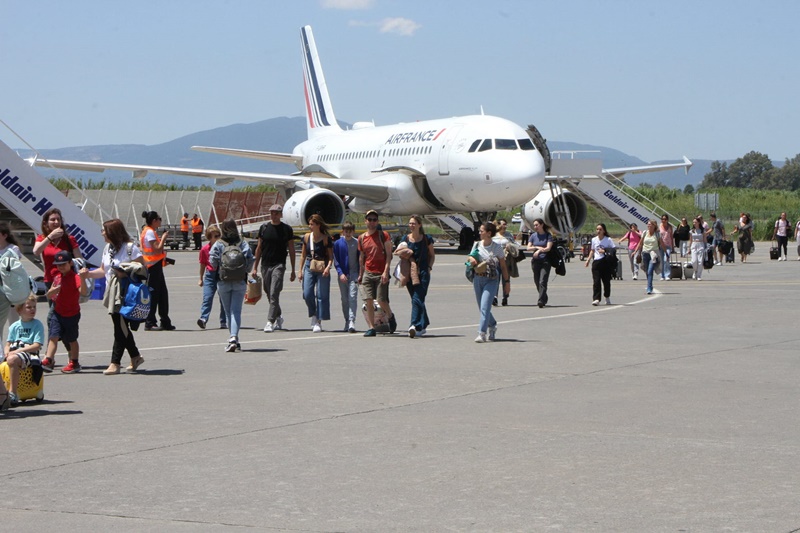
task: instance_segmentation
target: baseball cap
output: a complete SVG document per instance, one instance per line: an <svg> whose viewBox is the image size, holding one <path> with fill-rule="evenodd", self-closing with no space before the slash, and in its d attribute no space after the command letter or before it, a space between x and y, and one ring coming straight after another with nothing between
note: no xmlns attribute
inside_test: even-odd
<svg viewBox="0 0 800 533"><path fill-rule="evenodd" d="M371 216L369 215L374 215L377 217L379 216L376 210L370 210L366 212L365 217L365 218Z"/></svg>
<svg viewBox="0 0 800 533"><path fill-rule="evenodd" d="M66 251L62 250L57 253L54 257L54 264L57 265L68 263L70 263L72 259L70 254Z"/></svg>
<svg viewBox="0 0 800 533"><path fill-rule="evenodd" d="M270 208L270 212L282 212L283 208L282 209L282 205L278 204L273 204Z"/></svg>

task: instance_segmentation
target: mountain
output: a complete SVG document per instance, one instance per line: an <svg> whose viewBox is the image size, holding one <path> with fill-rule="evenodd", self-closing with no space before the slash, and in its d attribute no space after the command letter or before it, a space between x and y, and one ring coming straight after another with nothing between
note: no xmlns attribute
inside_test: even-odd
<svg viewBox="0 0 800 533"><path fill-rule="evenodd" d="M124 163L276 173L290 173L296 169L291 165L192 151L189 147L197 145L272 151L290 153L295 146L306 139L305 117L279 117L248 124L235 124L190 134L165 143L154 145L102 145L41 150L44 158ZM648 162L608 147L549 140L548 145L551 151L596 151L600 153L574 153L575 158L602 158L604 168L613 168L671 162L676 160ZM627 182L635 186L644 182L682 189L689 183L696 187L710 170L712 160L693 160L694 165L687 175L681 170L626 175ZM113 183L131 180L130 173L122 171L98 173L79 171L60 171L73 179L94 180L104 179ZM156 175L148 176L148 180L179 185L210 185L211 180L189 177ZM47 177L57 177L56 172L39 166L40 171ZM25 158L33 154L26 149L16 149ZM231 188L245 184L240 182L223 188ZM340 123L343 128L350 127L345 123ZM567 153L561 157L571 157Z"/></svg>

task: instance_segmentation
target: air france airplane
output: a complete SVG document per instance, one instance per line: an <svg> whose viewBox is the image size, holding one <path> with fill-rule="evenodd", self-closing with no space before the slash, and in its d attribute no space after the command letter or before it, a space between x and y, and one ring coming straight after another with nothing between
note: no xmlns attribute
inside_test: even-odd
<svg viewBox="0 0 800 533"><path fill-rule="evenodd" d="M291 225L305 225L310 214L319 213L328 223L337 224L344 220L347 208L364 213L372 208L385 215L433 214L453 212L472 212L484 219L494 212L520 205L537 195L544 186L546 145L540 137L505 119L483 115L467 116L377 127L373 123L357 122L346 132L337 125L310 25L301 29L308 140L296 146L291 154L207 147L191 147L201 151L295 164L299 171L290 175L77 161L35 160L33 164L76 170L102 171L106 169L130 170L136 178L143 177L149 172L214 178L220 185L239 179L273 184L287 199L284 206L284 220Z"/></svg>

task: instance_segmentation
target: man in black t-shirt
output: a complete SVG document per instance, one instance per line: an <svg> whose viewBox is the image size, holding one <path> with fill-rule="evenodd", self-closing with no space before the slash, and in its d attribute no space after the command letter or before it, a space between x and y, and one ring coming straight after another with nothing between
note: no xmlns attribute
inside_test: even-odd
<svg viewBox="0 0 800 533"><path fill-rule="evenodd" d="M282 222L282 205L276 204L270 207L270 222L263 224L259 230L258 241L253 269L254 276L258 271L259 262L261 265L261 273L263 284L263 288L269 302L268 320L262 331L269 332L282 328L283 320L279 299L283 286L286 258L288 254L291 266L290 282L296 281L295 266L295 252L293 231L291 226Z"/></svg>

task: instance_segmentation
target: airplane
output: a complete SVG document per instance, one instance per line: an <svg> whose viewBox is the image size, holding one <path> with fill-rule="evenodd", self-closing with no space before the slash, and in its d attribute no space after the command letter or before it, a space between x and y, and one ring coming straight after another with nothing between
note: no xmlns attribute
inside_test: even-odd
<svg viewBox="0 0 800 533"><path fill-rule="evenodd" d="M478 213L484 220L496 211L521 204L542 190L545 177L544 147L537 147L525 129L507 119L486 115L475 115L381 126L368 122L355 122L350 130L342 130L335 117L311 28L305 25L301 30L305 103L308 139L295 147L291 154L226 148L193 146L192 150L295 164L298 170L292 175L94 162L33 159L32 164L66 169L102 172L107 169L132 171L134 178L142 178L150 172L212 178L220 185L236 180L254 181L274 185L286 199L283 212L284 221L291 225L305 225L311 214L318 213L328 224L341 224L348 208L361 214L373 209L384 215L432 214L454 212Z"/></svg>

